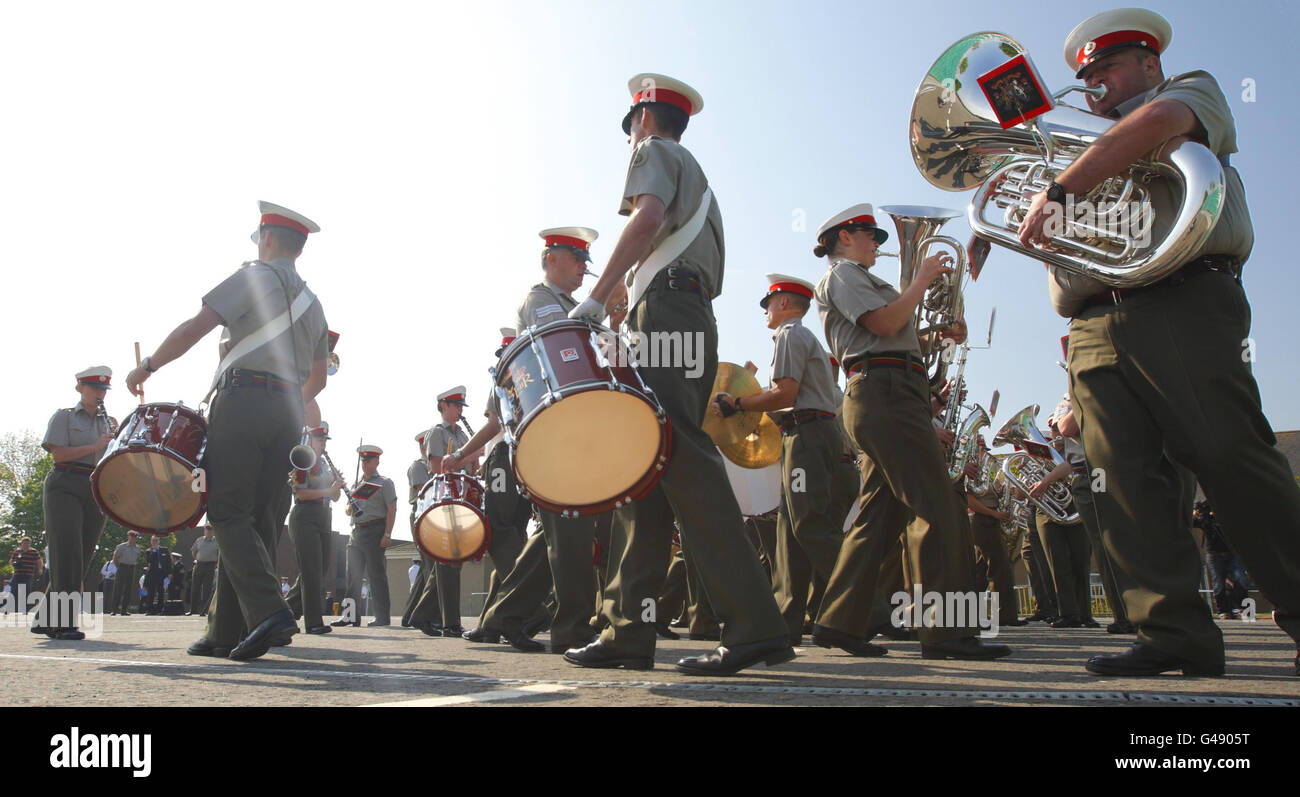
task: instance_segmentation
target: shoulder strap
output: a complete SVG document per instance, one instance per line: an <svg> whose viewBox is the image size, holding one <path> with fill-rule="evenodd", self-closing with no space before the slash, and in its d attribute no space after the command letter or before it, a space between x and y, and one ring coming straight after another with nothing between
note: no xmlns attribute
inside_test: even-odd
<svg viewBox="0 0 1300 797"><path fill-rule="evenodd" d="M211 397L222 375L230 368L234 361L260 348L292 327L293 322L301 318L317 299L310 289L306 284L290 304L286 293L287 310L269 321L260 328L231 347L219 365L205 400ZM294 352L296 359L296 346Z"/></svg>
<svg viewBox="0 0 1300 797"><path fill-rule="evenodd" d="M711 187L706 187L695 212L683 226L666 238L660 245L645 261L640 264L632 278L627 281L628 289L628 304L629 312L636 306L656 274L680 257L701 232L708 215L712 200Z"/></svg>

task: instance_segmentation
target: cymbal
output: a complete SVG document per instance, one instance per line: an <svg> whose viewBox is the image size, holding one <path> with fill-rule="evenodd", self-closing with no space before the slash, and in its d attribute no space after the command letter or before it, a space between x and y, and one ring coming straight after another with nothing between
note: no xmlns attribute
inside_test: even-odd
<svg viewBox="0 0 1300 797"><path fill-rule="evenodd" d="M719 446L725 456L734 463L743 467L753 469L764 468L778 461L781 454L781 435L779 430L766 414L760 414L760 420L755 431L733 444Z"/></svg>
<svg viewBox="0 0 1300 797"><path fill-rule="evenodd" d="M743 366L728 362L720 362L711 392L702 428L719 448L739 444L758 429L761 418L766 417L762 412L742 411L724 419L714 397L719 393L726 393L734 397L744 397L759 394L762 390L753 374Z"/></svg>

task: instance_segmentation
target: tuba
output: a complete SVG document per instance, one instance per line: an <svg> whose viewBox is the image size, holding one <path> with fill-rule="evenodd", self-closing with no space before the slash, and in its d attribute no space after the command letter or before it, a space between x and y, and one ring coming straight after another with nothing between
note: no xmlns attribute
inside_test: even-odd
<svg viewBox="0 0 1300 797"><path fill-rule="evenodd" d="M964 306L963 297L964 279L968 269L964 246L954 238L937 234L947 221L960 215L959 211L935 207L894 205L879 208L893 218L898 233L899 253L877 252L878 256L897 256L900 264L898 291L905 292L914 280L928 247L939 242L954 248L956 264L952 273L945 275L934 283L916 308L915 321L918 336L945 330L963 318ZM932 381L943 382L948 365L942 346L934 342L928 344L922 341L923 359Z"/></svg>
<svg viewBox="0 0 1300 797"><path fill-rule="evenodd" d="M1064 232L1042 248L1023 246L1017 234L1034 194L1039 193L1115 122L1109 118L1054 101L1074 90L1101 96L1105 90L1074 87L1021 104L1028 97L1018 83L1015 109L1031 105L1053 108L1030 120L1004 130L978 79L1011 59L1028 55L1022 44L1002 33L980 32L956 42L936 60L916 91L909 127L911 149L917 168L932 185L951 191L978 189L968 208L969 224L975 235L1024 255L1095 279L1111 287L1124 288L1150 284L1174 272L1203 245L1218 220L1225 197L1224 171L1220 159L1204 146L1187 140L1167 153L1168 163L1141 160L1120 176L1108 178L1091 191L1076 198L1075 208L1091 208L1093 221L1078 223L1067 220ZM1147 184L1154 178L1168 178L1183 194L1173 219L1156 219Z"/></svg>
<svg viewBox="0 0 1300 797"><path fill-rule="evenodd" d="M1065 461L1039 432L1036 423L1039 407L1036 403L1017 413L999 430L993 441L994 446L1010 443L1016 447L1017 451L1004 457L1001 470L1010 485L1022 492L1055 522L1070 525L1079 521L1080 516L1072 507L1072 498L1068 485L1063 481L1054 481L1040 499L1029 496L1031 484L1046 478L1050 469L1045 466L1044 461L1058 465Z"/></svg>

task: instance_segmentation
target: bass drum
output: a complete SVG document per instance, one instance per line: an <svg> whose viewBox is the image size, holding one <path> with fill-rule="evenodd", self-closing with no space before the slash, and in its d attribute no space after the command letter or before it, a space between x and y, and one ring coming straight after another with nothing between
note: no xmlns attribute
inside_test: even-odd
<svg viewBox="0 0 1300 797"><path fill-rule="evenodd" d="M475 478L459 473L447 473L434 476L420 490L416 508L415 542L424 555L443 564L458 564L471 560L480 560L490 544L490 528L484 508L484 488Z"/></svg>
<svg viewBox="0 0 1300 797"><path fill-rule="evenodd" d="M729 481L743 515L747 517L756 517L772 515L778 510L782 495L781 466L779 461L762 468L753 469L741 467L723 455L723 460Z"/></svg>
<svg viewBox="0 0 1300 797"><path fill-rule="evenodd" d="M615 332L591 321L567 319L523 331L504 353L493 373L520 491L541 508L567 516L586 516L606 512L645 496L658 481L668 461L672 427L652 390L643 381Z"/></svg>
<svg viewBox="0 0 1300 797"><path fill-rule="evenodd" d="M177 530L194 527L206 509L206 491L197 490L194 472L199 466L206 448L207 424L198 413L178 403L142 404L124 421L91 475L91 491L97 503L107 516L124 527L143 533L165 535Z"/></svg>

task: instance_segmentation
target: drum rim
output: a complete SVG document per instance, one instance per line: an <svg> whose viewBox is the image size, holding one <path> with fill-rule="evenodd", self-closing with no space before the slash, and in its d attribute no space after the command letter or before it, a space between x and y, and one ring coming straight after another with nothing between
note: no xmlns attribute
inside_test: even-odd
<svg viewBox="0 0 1300 797"><path fill-rule="evenodd" d="M417 516L413 528L413 541L420 552L434 561L445 564L461 564L468 561L481 559L490 545L492 534L491 527L485 511L470 503L461 499L452 499L428 507ZM461 505L467 507L480 517L484 531L482 544L472 553L463 559L454 560L446 559L433 555L425 546L422 541L419 529L424 516L437 507L448 505Z"/></svg>
<svg viewBox="0 0 1300 797"><path fill-rule="evenodd" d="M156 534L163 536L179 531L196 527L199 519L206 513L208 494L206 490L198 492L199 502L193 514L180 524L160 530L130 522L119 515L102 499L99 487L99 480L104 465L121 454L132 453L158 453L174 460L191 471L200 466L190 462L169 448L160 447L156 448L137 449L121 448L105 455L93 469L91 475L91 488L92 496L99 507L110 519L127 529L146 534ZM206 448L206 438L200 451Z"/></svg>

